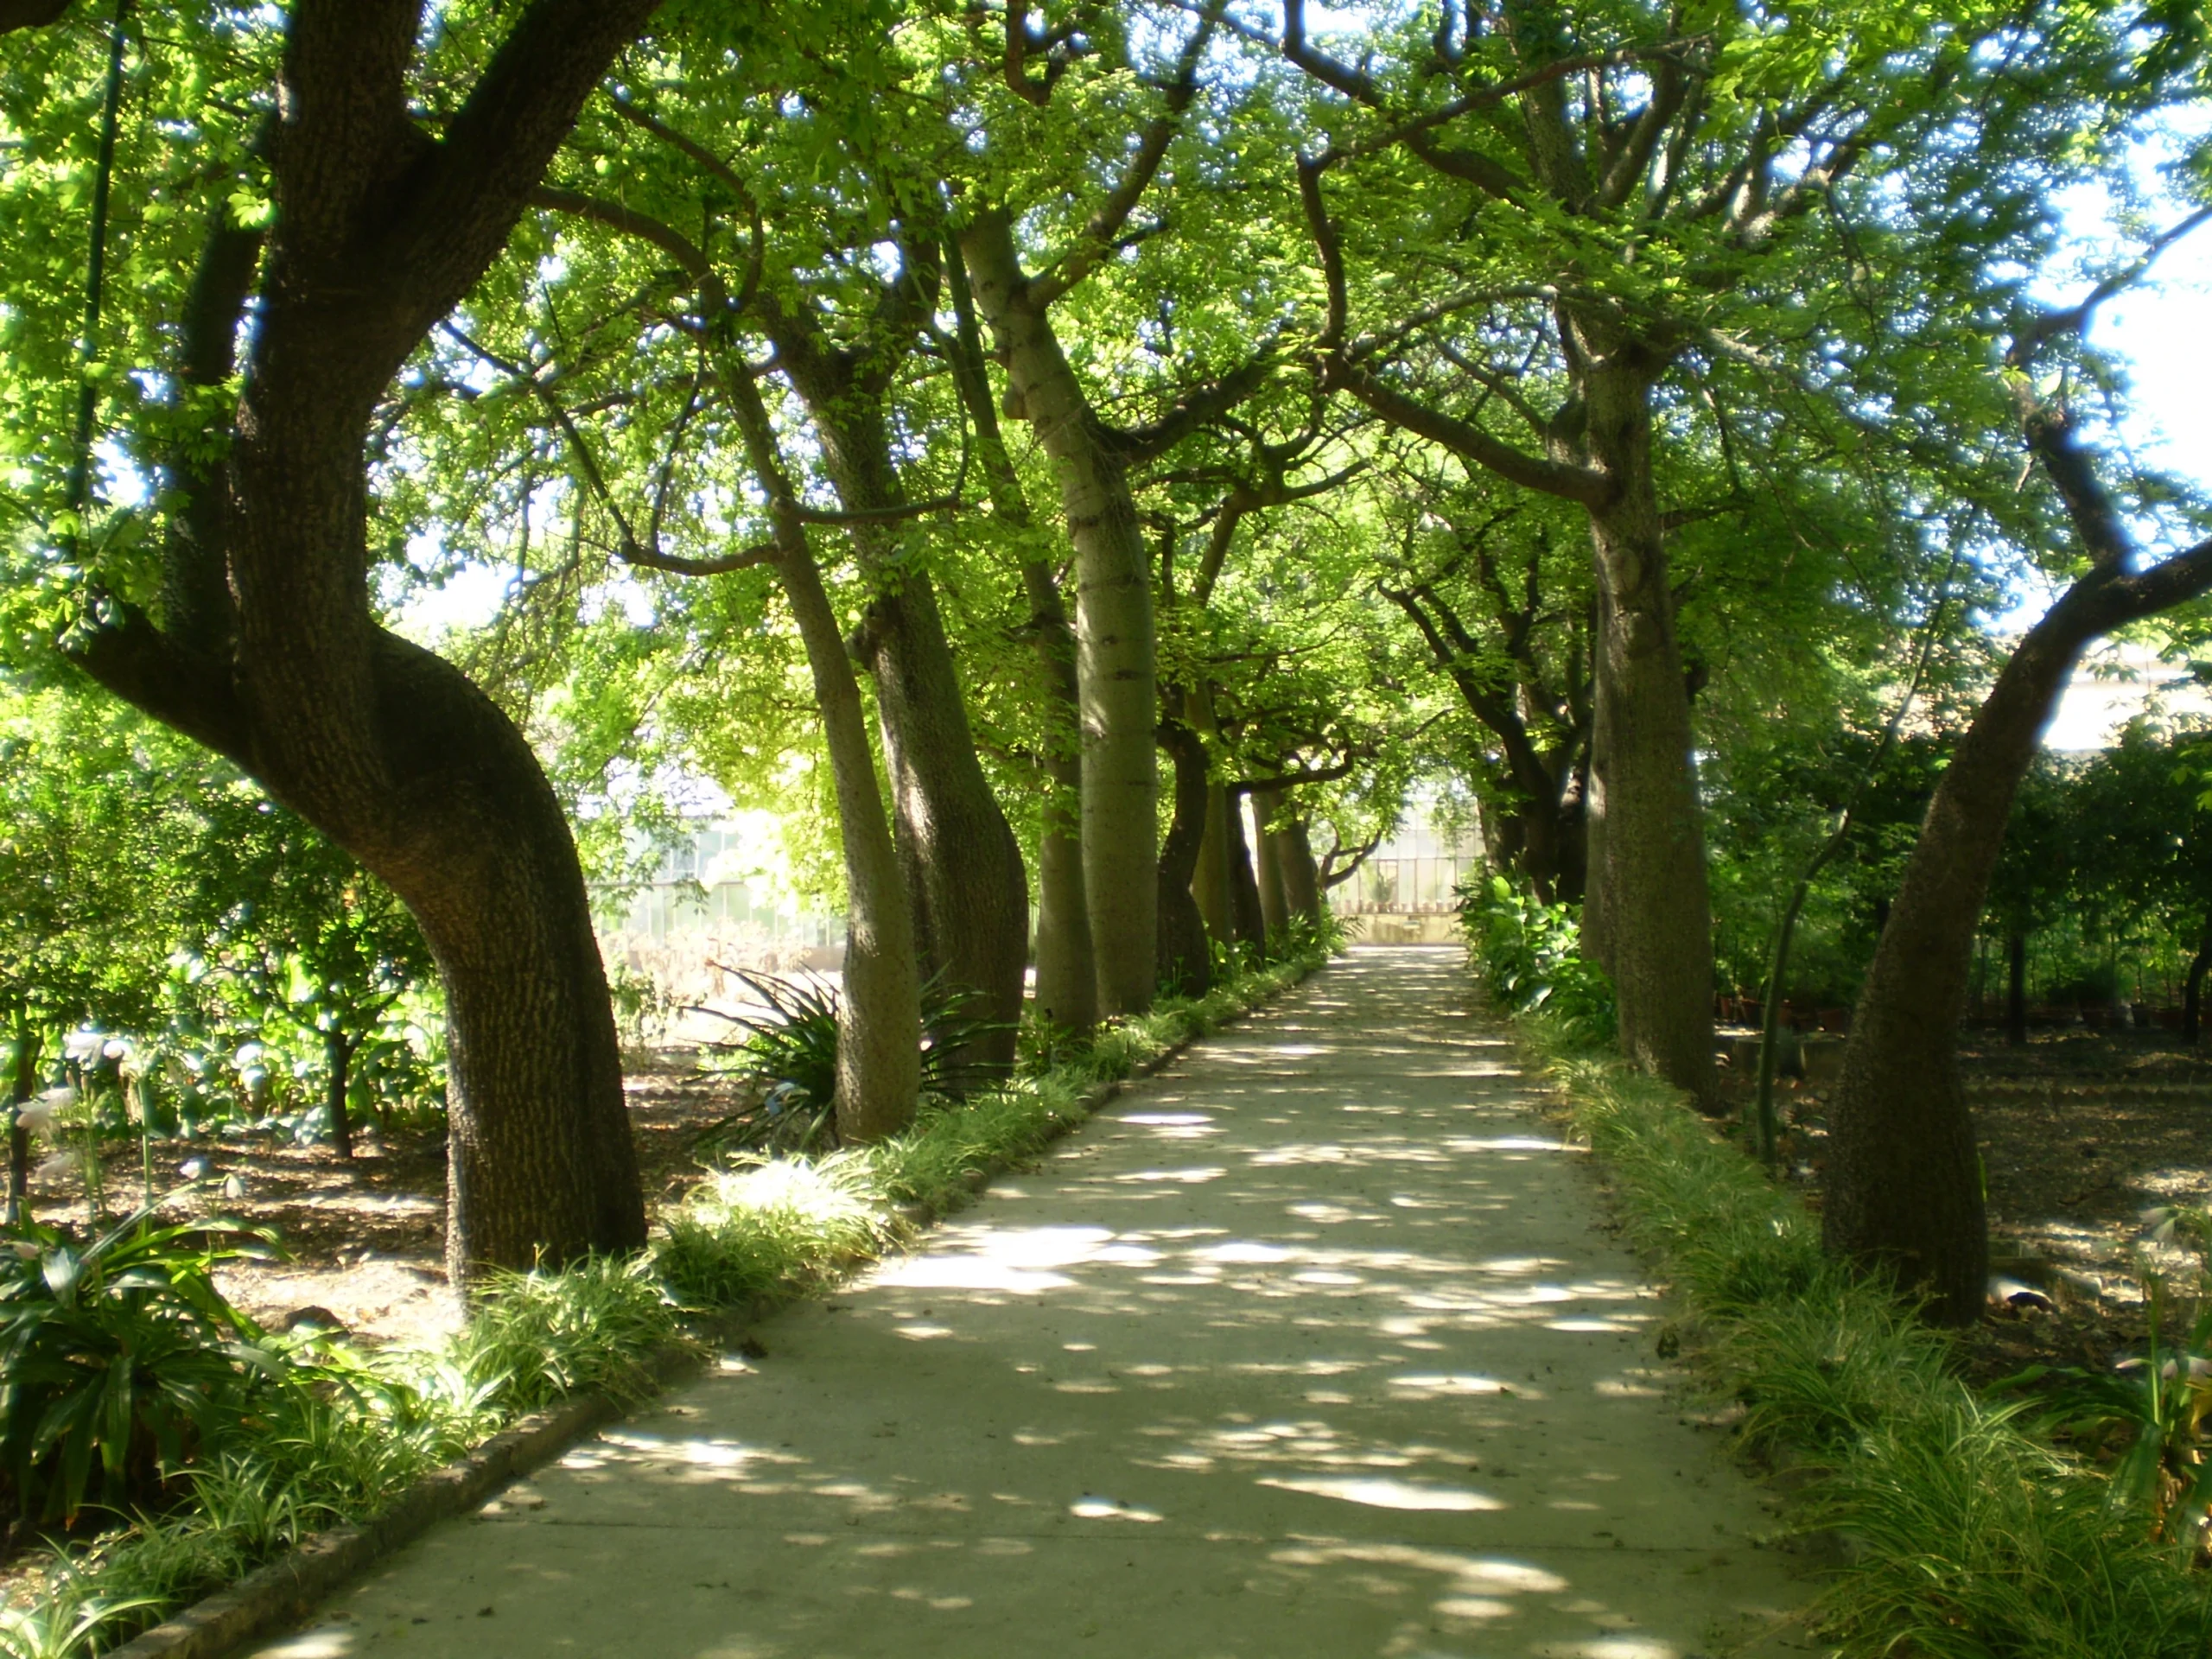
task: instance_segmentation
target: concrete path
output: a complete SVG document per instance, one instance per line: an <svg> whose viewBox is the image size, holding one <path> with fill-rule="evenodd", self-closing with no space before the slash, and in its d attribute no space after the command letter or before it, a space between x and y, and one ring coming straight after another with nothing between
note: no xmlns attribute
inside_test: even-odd
<svg viewBox="0 0 2212 1659"><path fill-rule="evenodd" d="M765 1358L736 1360L385 1563L305 1632L260 1649L270 1659L564 1654L719 1659L1685 1659L1812 1650L1789 1616L1807 1591L1764 1538L1777 1524L1760 1493L1688 1419L1678 1374L1652 1357L1664 1312L1631 1261L1598 1229L1592 1182L1541 1118L1503 1035L1471 1011L1462 954L1453 950L1361 950L1128 1094L1031 1173L1006 1179L916 1254L760 1328Z"/></svg>

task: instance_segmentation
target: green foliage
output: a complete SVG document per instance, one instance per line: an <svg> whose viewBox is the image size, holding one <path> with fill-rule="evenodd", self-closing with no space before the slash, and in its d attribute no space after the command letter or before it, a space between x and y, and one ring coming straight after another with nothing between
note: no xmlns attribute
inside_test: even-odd
<svg viewBox="0 0 2212 1659"><path fill-rule="evenodd" d="M889 1236L869 1160L849 1150L817 1160L794 1155L769 1160L752 1159L714 1173L663 1221L665 1235L656 1253L658 1269L672 1294L692 1306L731 1306L818 1284L878 1254Z"/></svg>
<svg viewBox="0 0 2212 1659"><path fill-rule="evenodd" d="M840 1001L836 987L816 976L796 980L734 969L734 975L768 1010L766 1016L728 1016L749 1034L727 1055L730 1071L766 1085L762 1109L742 1134L741 1143L801 1152L836 1141L834 1109L836 1086ZM969 1092L984 1076L970 1058L970 1045L1004 1027L971 1014L977 1000L968 993L947 990L941 973L921 987L920 1086L924 1097L957 1098Z"/></svg>
<svg viewBox="0 0 2212 1659"><path fill-rule="evenodd" d="M91 1497L112 1508L151 1497L198 1452L236 1440L265 1384L285 1377L284 1363L214 1288L209 1271L216 1262L268 1255L268 1234L232 1222L155 1228L143 1213L81 1247L54 1229L32 1224L4 1234L9 1253L0 1258L0 1471L20 1512L36 1520L72 1520Z"/></svg>
<svg viewBox="0 0 2212 1659"><path fill-rule="evenodd" d="M1832 1578L1818 1605L1826 1632L1851 1659L1891 1659L1905 1652L1948 1659L2098 1659L2112 1654L2193 1659L2212 1641L2212 1586L2186 1569L2193 1536L2180 1549L2152 1541L2139 1515L2113 1504L2113 1482L2028 1431L2023 1403L1990 1404L1955 1375L1950 1344L1885 1289L1822 1259L1816 1222L1659 1083L1592 1055L1555 1020L1538 1016L1521 1027L1561 1088L1567 1116L1614 1174L1616 1198L1630 1236L1672 1281L1703 1330L1702 1364L1745 1404L1747 1443L1790 1456L1801 1471L1799 1525L1840 1534L1850 1545L1850 1563Z"/></svg>
<svg viewBox="0 0 2212 1659"><path fill-rule="evenodd" d="M499 1273L486 1279L450 1357L495 1408L508 1414L529 1413L578 1393L600 1393L626 1402L645 1396L653 1387L647 1360L679 1337L677 1314L654 1275L649 1255L628 1258L592 1257L556 1272Z"/></svg>
<svg viewBox="0 0 2212 1659"><path fill-rule="evenodd" d="M1567 904L1547 905L1501 874L1478 878L1459 889L1461 925L1470 938L1489 995L1503 1010L1549 1014L1578 1036L1592 1042L1610 1039L1616 1024L1612 988L1602 969L1580 955L1580 906Z"/></svg>

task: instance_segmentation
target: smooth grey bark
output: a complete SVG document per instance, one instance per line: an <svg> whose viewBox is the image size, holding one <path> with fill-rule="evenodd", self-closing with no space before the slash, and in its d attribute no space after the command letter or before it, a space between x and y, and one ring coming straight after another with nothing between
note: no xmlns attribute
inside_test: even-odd
<svg viewBox="0 0 2212 1659"><path fill-rule="evenodd" d="M853 1145L880 1139L907 1126L918 1105L920 1079L920 1007L912 906L880 790L860 687L834 609L830 605L759 392L741 362L721 377L755 473L769 496L777 569L807 655L831 765L847 885L847 944L839 1007L836 1122L840 1141Z"/></svg>
<svg viewBox="0 0 2212 1659"><path fill-rule="evenodd" d="M1045 695L1042 747L1038 766L1041 792L1036 872L1038 900L1033 1002L1039 1014L1058 1027L1081 1035L1096 1026L1097 1011L1094 961L1081 849L1080 710L1075 635L1067 616L1053 557L1040 543L1046 540L1006 446L989 382L964 263L956 245L946 263L946 278L954 302L957 332L948 354L971 425L994 512L1024 543L1020 569L1031 612L1029 628Z"/></svg>
<svg viewBox="0 0 2212 1659"><path fill-rule="evenodd" d="M1075 556L1077 672L1081 720L1082 849L1099 1014L1105 1016L1143 1011L1153 999L1157 936L1156 838L1157 783L1154 733L1157 715L1157 678L1148 556L1122 461L1089 404L1019 263L1011 222L1002 210L986 207L972 217L959 239L980 312L991 327L1008 380L1008 410L1028 421L1053 463Z"/></svg>
<svg viewBox="0 0 2212 1659"><path fill-rule="evenodd" d="M893 808L895 842L914 914L913 940L925 975L980 1001L974 1011L1000 1027L976 1042L976 1061L990 1071L1010 1071L1021 1005L1028 930L1027 883L1018 844L983 774L933 585L926 571L906 554L901 526L873 518L855 524L849 532L861 566L876 588L854 641L871 675ZM786 320L767 323L781 365L804 402L822 445L825 467L848 512L884 514L907 505L892 455L883 387L858 362Z"/></svg>
<svg viewBox="0 0 2212 1659"><path fill-rule="evenodd" d="M1231 877L1229 824L1230 797L1224 784L1210 779L1207 790L1205 827L1191 886L1210 937L1225 945L1236 939L1235 904ZM1219 735L1212 702L1211 685L1188 693L1185 701L1185 719L1211 753Z"/></svg>

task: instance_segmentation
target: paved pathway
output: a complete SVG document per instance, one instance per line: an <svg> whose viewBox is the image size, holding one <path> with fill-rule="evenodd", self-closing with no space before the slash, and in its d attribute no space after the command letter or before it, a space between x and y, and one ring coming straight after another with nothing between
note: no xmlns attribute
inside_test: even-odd
<svg viewBox="0 0 2212 1659"><path fill-rule="evenodd" d="M1776 1523L1760 1494L1687 1419L1677 1374L1652 1357L1662 1311L1630 1260L1598 1229L1592 1181L1541 1118L1503 1036L1471 1010L1459 952L1402 947L1356 951L1262 1014L1202 1045L930 1237L930 1249L760 1328L765 1358L734 1360L385 1563L304 1632L259 1649L270 1659L566 1654L692 1659L1687 1659L1808 1651L1788 1612L1805 1598L1783 1555L1759 1542Z"/></svg>

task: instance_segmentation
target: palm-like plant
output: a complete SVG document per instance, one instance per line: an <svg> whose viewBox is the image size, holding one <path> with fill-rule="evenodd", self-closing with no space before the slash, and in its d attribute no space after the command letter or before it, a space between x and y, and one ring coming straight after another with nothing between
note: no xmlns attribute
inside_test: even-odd
<svg viewBox="0 0 2212 1659"><path fill-rule="evenodd" d="M261 1331L222 1297L210 1277L216 1262L273 1255L273 1238L266 1230L226 1220L154 1228L143 1212L80 1248L54 1227L26 1224L0 1238L0 1470L25 1521L71 1521L86 1503L98 1470L99 1498L109 1504L126 1503L181 1468L196 1449L238 1432L259 1384L286 1376L286 1363L264 1343Z"/></svg>

